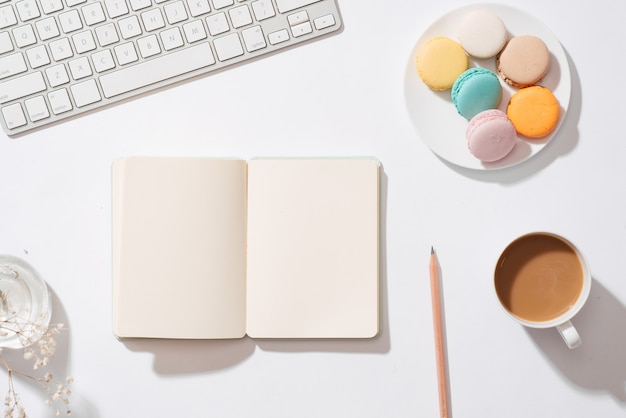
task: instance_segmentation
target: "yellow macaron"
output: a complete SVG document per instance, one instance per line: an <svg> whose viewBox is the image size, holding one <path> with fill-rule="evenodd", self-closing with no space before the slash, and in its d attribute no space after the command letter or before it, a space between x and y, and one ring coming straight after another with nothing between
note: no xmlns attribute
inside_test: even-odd
<svg viewBox="0 0 626 418"><path fill-rule="evenodd" d="M426 85L433 90L440 91L450 89L460 74L469 68L469 60L467 55L461 44L447 37L439 36L427 41L421 48L418 53L416 60L416 68L419 76Z"/></svg>
<svg viewBox="0 0 626 418"><path fill-rule="evenodd" d="M559 117L560 110L558 101L554 95L548 88L540 86L531 86L519 90L511 97L506 111L507 115L515 127L516 131L520 134L530 138L540 138L544 137L553 131L557 124Z"/></svg>

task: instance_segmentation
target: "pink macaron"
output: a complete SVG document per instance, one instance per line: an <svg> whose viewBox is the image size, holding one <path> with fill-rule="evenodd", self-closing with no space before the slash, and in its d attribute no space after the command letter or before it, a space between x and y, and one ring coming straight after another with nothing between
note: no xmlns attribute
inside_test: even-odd
<svg viewBox="0 0 626 418"><path fill-rule="evenodd" d="M484 162L492 162L497 161L503 158L511 152L515 145L517 138L515 127L503 111L496 109L489 109L479 113L471 119L466 130L466 135L468 147L470 151L475 157Z"/></svg>

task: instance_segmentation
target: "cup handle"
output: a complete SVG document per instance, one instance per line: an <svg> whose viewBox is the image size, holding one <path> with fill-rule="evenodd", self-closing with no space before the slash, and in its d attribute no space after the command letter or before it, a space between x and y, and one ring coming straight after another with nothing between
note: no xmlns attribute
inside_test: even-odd
<svg viewBox="0 0 626 418"><path fill-rule="evenodd" d="M568 347L568 348L572 349L576 348L581 345L582 342L579 334L571 322L572 321L569 321L557 326L557 329Z"/></svg>

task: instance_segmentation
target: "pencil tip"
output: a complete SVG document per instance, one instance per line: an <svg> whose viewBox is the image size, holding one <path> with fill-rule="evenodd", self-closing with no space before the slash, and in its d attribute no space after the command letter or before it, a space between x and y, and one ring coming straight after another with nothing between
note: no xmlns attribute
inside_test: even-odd
<svg viewBox="0 0 626 418"><path fill-rule="evenodd" d="M431 254L434 254L435 252L433 246L431 246Z"/></svg>

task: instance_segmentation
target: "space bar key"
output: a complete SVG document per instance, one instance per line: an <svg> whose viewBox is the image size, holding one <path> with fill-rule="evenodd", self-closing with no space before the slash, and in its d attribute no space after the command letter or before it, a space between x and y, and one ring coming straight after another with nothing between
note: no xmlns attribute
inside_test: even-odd
<svg viewBox="0 0 626 418"><path fill-rule="evenodd" d="M100 77L100 81L103 93L108 98L159 82L166 80L216 63L209 44L206 42L147 61L106 74Z"/></svg>

